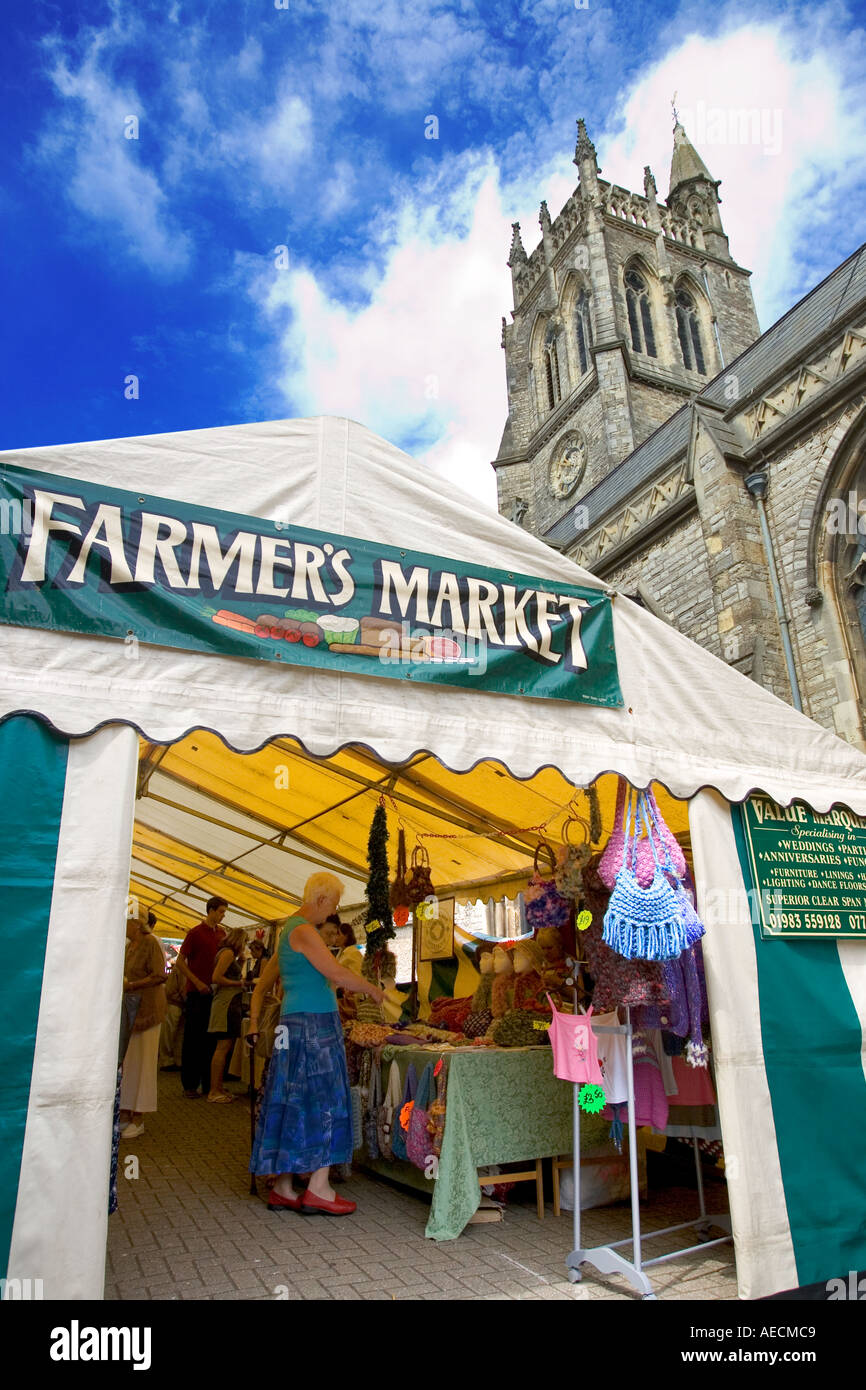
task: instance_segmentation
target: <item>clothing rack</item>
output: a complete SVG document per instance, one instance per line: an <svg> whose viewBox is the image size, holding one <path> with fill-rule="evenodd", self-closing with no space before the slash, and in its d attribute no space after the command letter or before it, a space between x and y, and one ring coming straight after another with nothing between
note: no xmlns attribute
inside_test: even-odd
<svg viewBox="0 0 866 1390"><path fill-rule="evenodd" d="M650 1281L644 1271L647 1267L665 1262L730 1241L730 1218L727 1214L707 1215L697 1135L693 1136L700 1215L692 1220L642 1234L640 1220L640 1203L634 1093L633 1032L630 1010L627 1006L625 1025L591 1025L595 1034L618 1034L627 1036L627 1095L632 1236L607 1245L584 1249L581 1243L580 1158L581 1113L579 1103L580 1083L573 1084L573 1121L574 1137L573 1160L573 1216L574 1246L566 1261L570 1283L582 1281L582 1264L589 1264L602 1273L618 1273L624 1275L645 1300L657 1300ZM642 1258L642 1240L650 1240L682 1230L693 1229L700 1235L708 1233L713 1225L729 1233L713 1240L700 1240L698 1244L647 1260ZM619 1253L621 1247L632 1245L632 1260Z"/></svg>

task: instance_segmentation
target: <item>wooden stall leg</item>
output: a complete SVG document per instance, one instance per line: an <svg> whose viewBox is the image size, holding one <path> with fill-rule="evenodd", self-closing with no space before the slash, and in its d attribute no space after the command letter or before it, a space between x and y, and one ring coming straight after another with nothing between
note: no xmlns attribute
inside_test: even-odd
<svg viewBox="0 0 866 1390"><path fill-rule="evenodd" d="M537 1205L538 1219L543 1220L545 1215L544 1206L543 1169L541 1157L536 1160L536 1177Z"/></svg>

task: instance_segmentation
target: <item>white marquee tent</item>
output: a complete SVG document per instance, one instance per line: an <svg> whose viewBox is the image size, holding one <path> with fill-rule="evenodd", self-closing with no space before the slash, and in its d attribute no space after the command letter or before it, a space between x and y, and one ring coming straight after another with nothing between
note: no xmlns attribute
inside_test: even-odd
<svg viewBox="0 0 866 1390"><path fill-rule="evenodd" d="M821 813L838 803L866 815L866 758L619 594L612 603L623 706L614 708L518 697L143 646L136 661L112 638L4 626L0 705L7 826L35 824L20 860L2 872L43 911L40 955L22 966L39 1006L7 1084L10 1111L22 1110L22 1139L9 1147L5 1214L9 1277L43 1277L48 1297L101 1297L107 1223L106 1200L125 914L141 735L152 744L171 744L195 728L213 731L233 750L250 753L276 737L296 739L308 754L329 757L348 745L362 745L387 764L403 764L423 750L457 773L494 759L520 780L552 767L579 788L605 772L618 772L639 788L655 779L688 805L699 899L722 895L729 908L704 939L717 1077L741 1296L756 1297L865 1264L862 1229L851 1234L850 1193L861 1181L841 1146L822 1132L795 1134L801 1120L791 1097L797 1078L779 1070L771 1024L787 1008L814 1012L815 1001L802 995L802 965L766 976L765 951L789 952L788 944L756 942L729 807L759 789L784 806L799 798ZM0 455L0 467L17 464L63 477L292 524L551 580L602 588L591 575L435 476L357 423L319 417L31 450ZM863 1027L866 1022L866 958L858 941L796 944L797 952L816 948L843 999L844 1028L830 1008L821 1015L830 1056L826 1086L841 1069L863 1085ZM825 1190L839 1189L840 1212L808 1217L791 1165L798 1138ZM51 778L63 782L54 824L46 810Z"/></svg>

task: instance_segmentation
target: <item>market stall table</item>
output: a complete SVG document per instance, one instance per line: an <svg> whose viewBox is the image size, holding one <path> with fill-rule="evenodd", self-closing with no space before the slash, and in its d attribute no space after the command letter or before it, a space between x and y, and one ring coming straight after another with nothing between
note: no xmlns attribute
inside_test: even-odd
<svg viewBox="0 0 866 1390"><path fill-rule="evenodd" d="M553 1076L551 1052L549 1046L518 1048L447 1048L388 1045L382 1050L383 1084L394 1059L398 1062L402 1081L411 1062L419 1077L429 1061L442 1054L448 1068L446 1121L437 1178L429 1181L414 1165L399 1161L360 1159L370 1170L430 1193L433 1198L425 1235L436 1240L449 1240L459 1236L479 1206L481 1197L478 1169L510 1163L523 1163L570 1152L572 1143L572 1086ZM609 1121L587 1115L582 1132L582 1155L606 1152L614 1163L619 1159L608 1136Z"/></svg>

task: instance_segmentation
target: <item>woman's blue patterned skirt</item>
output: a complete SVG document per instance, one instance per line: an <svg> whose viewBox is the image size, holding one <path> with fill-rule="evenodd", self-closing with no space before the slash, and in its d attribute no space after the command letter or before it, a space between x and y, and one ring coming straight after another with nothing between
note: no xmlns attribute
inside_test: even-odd
<svg viewBox="0 0 866 1390"><path fill-rule="evenodd" d="M334 1164L350 1162L353 1148L350 1092L342 1027L338 1012L292 1014L281 1016L269 1065L249 1169L254 1174L307 1173Z"/></svg>

